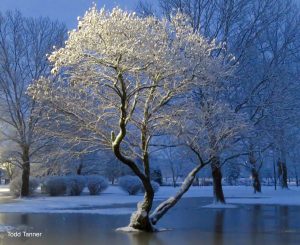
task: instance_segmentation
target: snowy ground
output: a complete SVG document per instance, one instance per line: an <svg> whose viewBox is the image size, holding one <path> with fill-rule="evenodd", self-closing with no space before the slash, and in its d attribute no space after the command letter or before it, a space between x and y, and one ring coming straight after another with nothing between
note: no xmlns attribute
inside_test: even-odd
<svg viewBox="0 0 300 245"><path fill-rule="evenodd" d="M86 213L109 214L128 214L135 210L134 209L131 204L136 203L142 199L142 194L135 196L130 196L122 191L117 186L111 186L99 196L89 196L87 192L84 192L82 196L72 197L67 196L59 197L38 197L23 199L15 199L11 201L6 200L9 191L7 186L0 186L0 212L5 213ZM224 186L224 192L227 203L231 205L224 206L230 208L235 206L231 204L264 204L287 205L295 205L300 206L300 188L292 188L288 190L279 190L275 191L273 187L263 187L263 193L259 194L254 194L252 188L248 186ZM192 187L183 197L212 197L212 186L206 187ZM163 200L175 193L177 189L170 187L161 187L155 198L157 200ZM223 208L223 205L209 205L204 207Z"/></svg>

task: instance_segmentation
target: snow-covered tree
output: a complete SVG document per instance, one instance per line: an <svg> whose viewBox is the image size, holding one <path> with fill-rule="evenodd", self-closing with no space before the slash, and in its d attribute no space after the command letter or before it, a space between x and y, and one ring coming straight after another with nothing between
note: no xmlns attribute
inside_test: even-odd
<svg viewBox="0 0 300 245"><path fill-rule="evenodd" d="M56 123L48 125L55 135L65 138L70 142L82 142L90 147L103 148L111 148L115 155L123 164L127 165L142 182L145 190L144 200L138 204L138 209L132 216L128 227L148 231L154 231L153 226L181 197L191 185L196 174L203 166L202 162L193 169L186 178L178 193L157 207L150 216L154 195L151 183L150 168L151 164L149 155L152 142L161 135L173 133L174 114L178 109L178 103L173 103L174 98L179 97L196 84L204 86L219 77L224 76L223 62L219 59L213 59L211 54L217 48L214 42L209 43L200 35L194 32L184 16L180 14L174 16L169 20L160 20L153 17L141 18L132 13L128 13L116 8L109 12L103 9L99 11L93 6L79 22L77 30L71 31L65 47L52 53L49 58L53 65L53 73L64 72L56 82L42 77L30 89L30 95L43 105L48 114ZM139 159L142 163L141 167L135 159Z"/></svg>

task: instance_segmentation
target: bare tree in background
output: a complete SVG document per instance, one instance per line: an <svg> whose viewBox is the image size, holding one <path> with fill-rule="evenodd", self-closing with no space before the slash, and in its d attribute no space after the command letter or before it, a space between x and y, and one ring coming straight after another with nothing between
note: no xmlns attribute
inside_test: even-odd
<svg viewBox="0 0 300 245"><path fill-rule="evenodd" d="M169 18L178 11L187 15L191 24L195 30L211 40L215 39L223 43L226 51L235 55L238 66L235 72L235 77L232 81L232 89L228 90L228 96L231 100L231 105L236 112L241 111L247 113L249 118L252 122L253 130L247 137L243 138L251 167L254 191L259 193L261 189L259 172L260 166L258 162L257 153L276 143L276 157L281 157L278 161L279 173L285 173L287 169L285 155L288 150L278 145L278 139L282 143L283 136L269 137L270 134L280 134L280 130L275 130L271 127L262 127L273 106L281 110L281 118L285 117L286 120L277 120L277 129L280 124L286 131L290 121L296 122L295 112L291 115L287 110L297 107L296 103L285 103L284 113L277 99L284 97L296 99L295 93L292 97L290 91L295 89L293 82L300 81L295 72L299 58L299 13L299 9L292 0L256 0L252 1L244 0L159 0L158 10L148 1L140 1L137 11L142 15L153 15L160 13ZM291 81L291 74L294 75Z"/></svg>
<svg viewBox="0 0 300 245"><path fill-rule="evenodd" d="M226 100L220 98L220 88L224 89L224 85L219 81L213 86L205 90L202 89L194 92L195 109L191 111L183 130L183 137L187 145L197 157L199 161L203 161L210 162L210 164L213 180L213 195L215 203L225 203L225 199L222 187L222 175L221 168L224 162L226 162L228 158L233 158L232 154L224 154L230 149L234 148L235 144L247 127L249 127L244 114L236 113L230 107Z"/></svg>
<svg viewBox="0 0 300 245"><path fill-rule="evenodd" d="M65 38L66 30L65 26L57 22L53 22L46 18L42 18L36 19L23 17L20 12L10 12L0 15L0 94L1 112L0 121L3 126L1 130L7 141L13 141L17 148L10 151L14 156L14 160L22 169L22 185L21 196L28 196L29 192L29 186L30 166L31 160L34 156L45 143L45 139L36 132L36 126L38 122L41 111L34 113L36 106L36 102L26 94L27 88L32 81L37 79L41 76L48 77L50 71L46 56L52 50L53 46L62 46Z"/></svg>

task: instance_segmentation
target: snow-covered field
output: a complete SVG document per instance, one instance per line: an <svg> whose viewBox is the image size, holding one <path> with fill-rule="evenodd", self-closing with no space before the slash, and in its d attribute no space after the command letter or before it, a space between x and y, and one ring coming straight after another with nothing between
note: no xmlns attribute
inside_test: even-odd
<svg viewBox="0 0 300 245"><path fill-rule="evenodd" d="M84 192L82 196L44 197L38 197L22 199L16 199L9 203L0 203L0 212L5 213L13 212L14 213L86 213L109 214L126 214L131 213L134 209L131 204L136 203L142 199L142 194L135 196L130 196L115 186L111 186L99 196L89 196L87 192ZM275 191L273 187L263 187L263 193L259 194L254 194L252 188L248 186L224 186L224 192L229 209L235 206L231 204L264 204L287 205L295 205L300 206L300 188L292 188L288 190L280 190ZM191 197L212 197L212 189L211 185L206 187L192 187L184 196L184 198ZM157 200L164 200L176 192L177 188L169 187L161 187L155 198ZM8 186L0 186L0 201L9 193ZM209 205L204 207L223 208L225 207L222 205Z"/></svg>

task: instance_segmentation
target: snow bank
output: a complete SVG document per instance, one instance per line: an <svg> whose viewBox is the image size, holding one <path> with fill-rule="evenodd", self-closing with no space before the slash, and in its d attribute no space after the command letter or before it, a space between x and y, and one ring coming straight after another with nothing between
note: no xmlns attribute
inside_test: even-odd
<svg viewBox="0 0 300 245"><path fill-rule="evenodd" d="M9 231L16 230L16 227L4 225L0 225L0 233L4 233Z"/></svg>
<svg viewBox="0 0 300 245"><path fill-rule="evenodd" d="M5 213L80 213L103 214L114 214L118 215L123 214L131 214L135 209L135 205L132 208L126 207L126 204L136 204L143 199L143 194L139 194L136 196L130 196L115 186L111 186L98 196L89 196L86 189L82 196L39 197L31 198L17 199L13 202L7 203L2 203L0 206L0 212ZM216 206L216 204L205 206L207 208L226 208L233 207L228 204L263 204L286 205L295 205L300 206L300 188L295 187L288 190L279 190L275 191L272 187L263 187L263 193L259 194L254 194L252 188L248 186L224 186L224 192L227 204L222 206ZM182 198L193 197L212 197L212 187L208 186L209 187L191 187L189 191ZM175 194L178 188L168 187L161 187L156 194L155 199L156 200L162 201ZM5 198L5 193L7 193L7 187L0 187L0 199Z"/></svg>
<svg viewBox="0 0 300 245"><path fill-rule="evenodd" d="M274 190L274 187L268 186L262 186L262 193L258 193L254 194L252 186L224 186L223 189L227 204L223 205L229 208L229 204L262 204L283 205L287 205L300 206L300 188L294 187L290 187L290 189L282 189ZM184 195L184 198L189 197L213 197L212 190L212 186L206 186L204 187L191 187L189 191ZM161 198L175 192L166 187L163 187L157 194L156 198ZM212 204L204 207L214 207L221 204Z"/></svg>
<svg viewBox="0 0 300 245"><path fill-rule="evenodd" d="M203 206L203 208L207 208L218 209L235 208L236 208L239 206L230 204L216 203L212 203L214 204L211 204Z"/></svg>
<svg viewBox="0 0 300 245"><path fill-rule="evenodd" d="M0 193L2 194L6 194L10 192L9 186L7 185L0 185Z"/></svg>
<svg viewBox="0 0 300 245"><path fill-rule="evenodd" d="M124 232L126 233L130 233L134 232L132 233L138 233L143 231L127 226L125 227L121 227L116 229L116 231Z"/></svg>

